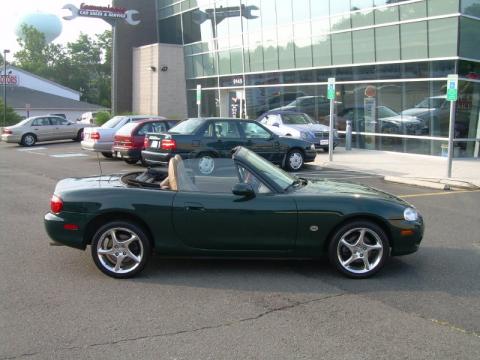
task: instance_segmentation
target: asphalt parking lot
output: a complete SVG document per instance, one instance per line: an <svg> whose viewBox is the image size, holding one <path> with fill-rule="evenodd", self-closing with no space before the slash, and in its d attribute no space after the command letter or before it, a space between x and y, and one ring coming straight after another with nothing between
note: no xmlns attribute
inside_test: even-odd
<svg viewBox="0 0 480 360"><path fill-rule="evenodd" d="M56 142L24 148L0 142L1 208L0 295L0 359L32 358L91 359L346 359L480 359L480 280L479 191L446 192L388 183L376 175L307 166L301 175L306 177L338 179L365 184L399 195L416 206L423 213L426 223L426 233L419 253L394 259L376 276L367 280L352 280L342 277L324 261L269 261L153 259L139 278L128 280L114 280L100 273L93 264L90 253L64 247L51 247L43 226L43 216L49 209L49 201L56 182L61 178L100 174L99 161L104 174L130 171L142 168L82 151L78 142Z"/></svg>

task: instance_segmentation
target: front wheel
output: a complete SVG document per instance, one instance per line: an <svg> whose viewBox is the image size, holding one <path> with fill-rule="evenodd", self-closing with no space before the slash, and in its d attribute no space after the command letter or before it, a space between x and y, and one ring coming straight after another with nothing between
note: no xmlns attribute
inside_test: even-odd
<svg viewBox="0 0 480 360"><path fill-rule="evenodd" d="M143 229L136 224L126 221L114 221L106 224L99 229L94 236L91 245L91 253L96 266L104 273L109 276L116 278L129 278L134 276L143 270L149 258L151 251L150 243Z"/></svg>
<svg viewBox="0 0 480 360"><path fill-rule="evenodd" d="M22 138L20 144L27 147L33 146L36 142L37 140L35 135L33 134L24 134Z"/></svg>
<svg viewBox="0 0 480 360"><path fill-rule="evenodd" d="M285 164L285 168L289 171L299 171L302 167L304 164L304 154L299 150L293 149L295 150L292 150L287 154Z"/></svg>
<svg viewBox="0 0 480 360"><path fill-rule="evenodd" d="M389 241L384 231L376 224L366 220L361 220L348 223L343 226L335 233L329 246L329 258L331 263L341 272L348 277L360 279L370 277L379 271L383 266L389 257L390 253Z"/></svg>
<svg viewBox="0 0 480 360"><path fill-rule="evenodd" d="M77 136L73 139L74 141L79 142L83 140L84 136L83 135L83 131L85 130L81 129L80 129L77 134Z"/></svg>

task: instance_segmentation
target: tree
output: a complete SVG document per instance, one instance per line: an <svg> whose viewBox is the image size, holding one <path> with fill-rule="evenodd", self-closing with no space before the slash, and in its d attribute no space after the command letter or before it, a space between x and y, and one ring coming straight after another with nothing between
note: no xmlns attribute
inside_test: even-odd
<svg viewBox="0 0 480 360"><path fill-rule="evenodd" d="M22 49L13 55L16 66L40 76L81 92L81 100L110 107L111 85L111 74L112 40L111 31L107 31L92 38L82 33L77 40L64 46L57 44L46 44L44 35L35 29L24 25L22 29L22 36L17 40Z"/></svg>
<svg viewBox="0 0 480 360"><path fill-rule="evenodd" d="M18 123L21 119L21 118L11 107L7 105L6 112L6 120L4 124L4 120L3 118L4 110L4 104L2 99L0 99L0 124L3 126L7 126L12 125Z"/></svg>

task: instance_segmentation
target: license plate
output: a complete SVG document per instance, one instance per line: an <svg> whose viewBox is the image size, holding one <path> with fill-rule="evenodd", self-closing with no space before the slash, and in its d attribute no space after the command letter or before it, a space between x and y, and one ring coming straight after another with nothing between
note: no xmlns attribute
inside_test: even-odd
<svg viewBox="0 0 480 360"><path fill-rule="evenodd" d="M122 158L122 154L119 152L118 151L116 155L118 158Z"/></svg>
<svg viewBox="0 0 480 360"><path fill-rule="evenodd" d="M328 145L329 144L329 140L320 140L320 145Z"/></svg>
<svg viewBox="0 0 480 360"><path fill-rule="evenodd" d="M153 148L158 148L158 144L159 142L155 140L156 141L152 141L150 147Z"/></svg>

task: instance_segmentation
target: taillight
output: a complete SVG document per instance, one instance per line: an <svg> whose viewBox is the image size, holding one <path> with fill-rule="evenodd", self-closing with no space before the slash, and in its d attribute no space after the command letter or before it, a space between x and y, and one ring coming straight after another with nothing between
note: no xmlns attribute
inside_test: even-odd
<svg viewBox="0 0 480 360"><path fill-rule="evenodd" d="M165 139L161 140L161 149L166 150L175 150L176 148L176 141L173 139Z"/></svg>
<svg viewBox="0 0 480 360"><path fill-rule="evenodd" d="M9 129L4 128L3 130L3 134L12 134L12 131Z"/></svg>
<svg viewBox="0 0 480 360"><path fill-rule="evenodd" d="M146 136L144 139L144 145L143 145L145 149L149 147L150 143L149 144L149 140Z"/></svg>
<svg viewBox="0 0 480 360"><path fill-rule="evenodd" d="M99 140L100 138L100 133L96 132L92 132L90 136L91 139L95 140Z"/></svg>
<svg viewBox="0 0 480 360"><path fill-rule="evenodd" d="M57 214L61 212L63 209L63 202L61 198L55 195L53 195L51 199L50 205L51 209L52 212Z"/></svg>

